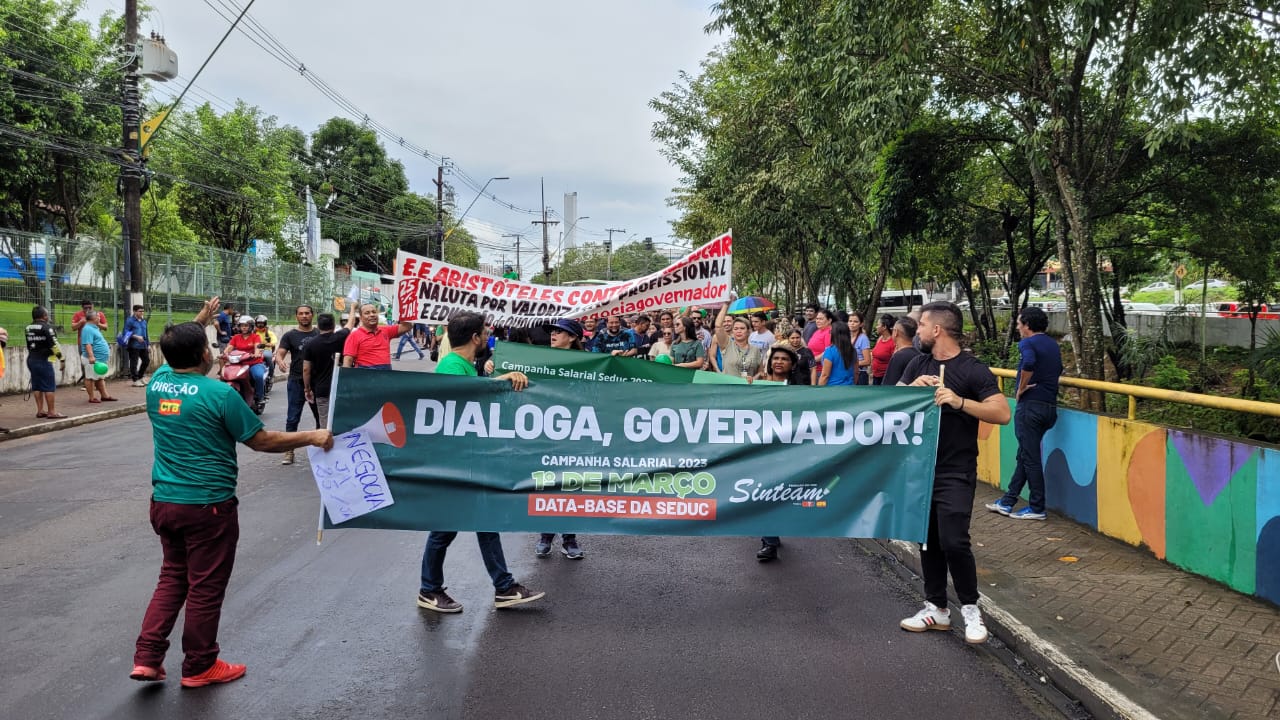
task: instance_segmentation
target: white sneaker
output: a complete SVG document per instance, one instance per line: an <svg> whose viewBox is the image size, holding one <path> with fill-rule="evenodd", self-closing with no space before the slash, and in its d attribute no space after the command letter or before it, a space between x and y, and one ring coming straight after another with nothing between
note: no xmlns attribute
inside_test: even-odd
<svg viewBox="0 0 1280 720"><path fill-rule="evenodd" d="M930 602L926 602L924 608L911 617L904 619L900 622L900 627L905 630L913 632L924 632L928 630L938 630L945 631L950 629L950 616L949 609L941 609Z"/></svg>
<svg viewBox="0 0 1280 720"><path fill-rule="evenodd" d="M965 641L972 644L979 644L984 643L988 640L989 634L984 622L978 604L962 605L961 611L965 622Z"/></svg>

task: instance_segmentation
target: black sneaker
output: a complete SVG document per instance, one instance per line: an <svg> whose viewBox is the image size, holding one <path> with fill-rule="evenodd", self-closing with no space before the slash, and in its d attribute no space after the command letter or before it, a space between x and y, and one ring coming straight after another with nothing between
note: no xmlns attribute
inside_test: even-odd
<svg viewBox="0 0 1280 720"><path fill-rule="evenodd" d="M759 562L769 562L778 559L778 547L771 545L762 545L756 556Z"/></svg>
<svg viewBox="0 0 1280 720"><path fill-rule="evenodd" d="M549 556L552 550L552 542L555 535L542 534L535 546L535 557L544 558Z"/></svg>
<svg viewBox="0 0 1280 720"><path fill-rule="evenodd" d="M584 558L584 553L575 539L566 539L562 541L562 552L567 558L575 560Z"/></svg>
<svg viewBox="0 0 1280 720"><path fill-rule="evenodd" d="M530 602L537 600L545 596L545 592L535 592L517 583L512 585L505 590L495 592L495 607L500 609Z"/></svg>
<svg viewBox="0 0 1280 720"><path fill-rule="evenodd" d="M463 611L463 606L451 598L443 589L430 592L420 592L417 598L417 603L418 607L442 613L459 613Z"/></svg>

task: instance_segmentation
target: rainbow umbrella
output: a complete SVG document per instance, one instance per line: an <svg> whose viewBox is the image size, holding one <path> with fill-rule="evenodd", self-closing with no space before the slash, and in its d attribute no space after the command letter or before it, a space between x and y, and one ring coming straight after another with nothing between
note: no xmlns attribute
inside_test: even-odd
<svg viewBox="0 0 1280 720"><path fill-rule="evenodd" d="M736 300L731 303L727 311L731 315L738 315L749 314L757 312L768 312L776 309L776 305L771 301L766 298L758 296L748 296Z"/></svg>

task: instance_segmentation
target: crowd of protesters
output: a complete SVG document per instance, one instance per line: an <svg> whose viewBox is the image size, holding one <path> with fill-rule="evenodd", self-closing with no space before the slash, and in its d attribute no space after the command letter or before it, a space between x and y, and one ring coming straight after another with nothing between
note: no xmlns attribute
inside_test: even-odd
<svg viewBox="0 0 1280 720"><path fill-rule="evenodd" d="M334 441L326 429L329 389L335 366L374 371L392 370L391 341L403 338L393 355L398 359L404 345L437 361L437 373L485 377L523 391L530 381L520 371L493 376L495 340L535 344L572 352L590 352L736 376L748 382L817 386L904 385L932 388L941 416L927 539L921 554L926 601L922 610L899 623L907 631L946 630L951 622L945 594L949 574L961 603L966 641L984 643L988 635L977 605L976 567L968 534L975 492L978 422L1008 424L1011 411L990 370L962 347L962 314L951 302L933 302L906 316L880 315L871 328L863 315L810 305L794 317L770 317L767 313L730 314L727 306L670 310L628 317L564 318L537 328L491 328L477 312L455 313L446 326L432 328L407 322L387 324L375 305L362 305L339 330L334 315L299 306L296 327L270 343L274 361L290 374L286 432L266 432L255 416L238 407L211 421L220 456L233 457L236 441L263 452L286 452L284 464L293 464L293 449L310 445L328 448ZM196 587L187 588L177 575L163 573L139 635L132 678L145 681L164 680L163 658L178 609L187 604L183 686L192 687L230 682L244 675L245 667L220 660L215 629L235 547L235 463L194 491L179 468L161 459L203 446L167 414L178 402L148 390L148 410L157 438L153 524L165 550L165 567L185 563L184 574L196 567L194 558L178 561L174 544L179 526L193 518L218 529L210 588L219 598L194 609ZM225 387L205 377L216 361L203 339L203 325L217 321L219 344L237 346L236 332L254 335L254 328L226 305L215 319L215 297L193 322L166 330L160 341L171 361L156 372L172 383L197 383L204 390L230 396ZM463 606L446 593L443 562L456 531L431 531L424 549L417 606L440 613L460 613ZM499 533L477 533L481 557L494 585L496 609L537 601L546 594L518 583L507 568ZM88 368L107 352L100 341L105 323L90 306L77 320L89 394L94 395ZM28 344L38 344L41 363L57 350L44 312L37 308L27 334ZM777 561L782 543L779 537L763 537L756 558L761 562ZM576 534L561 534L561 552L572 560L586 556ZM544 532L533 547L537 558L550 556L557 535ZM302 408L310 405L318 429L297 433ZM1036 368L1026 366L1027 390L1035 388ZM131 334L149 342L145 328L133 324ZM1044 324L1029 317L1027 337ZM53 415L52 392L43 406ZM172 445L162 454L161 438Z"/></svg>

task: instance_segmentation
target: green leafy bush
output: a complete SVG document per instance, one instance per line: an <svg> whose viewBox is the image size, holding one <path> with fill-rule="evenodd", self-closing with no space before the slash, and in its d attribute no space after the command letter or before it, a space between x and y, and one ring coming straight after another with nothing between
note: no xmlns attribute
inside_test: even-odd
<svg viewBox="0 0 1280 720"><path fill-rule="evenodd" d="M1171 355L1164 355L1156 364L1151 373L1151 383L1156 387L1169 390L1183 391L1189 387L1191 380L1190 373L1178 365L1175 358Z"/></svg>

